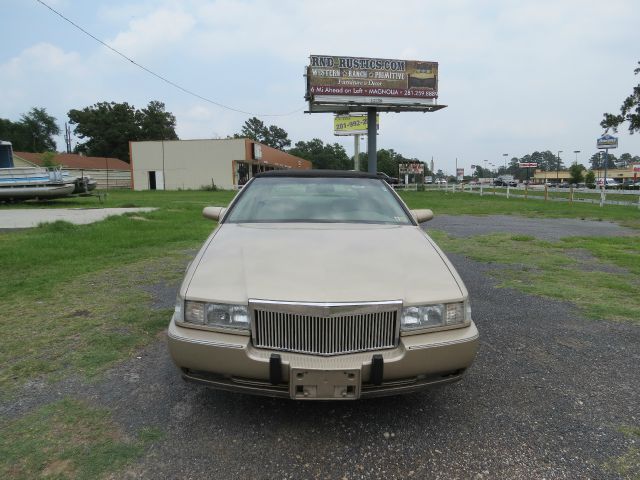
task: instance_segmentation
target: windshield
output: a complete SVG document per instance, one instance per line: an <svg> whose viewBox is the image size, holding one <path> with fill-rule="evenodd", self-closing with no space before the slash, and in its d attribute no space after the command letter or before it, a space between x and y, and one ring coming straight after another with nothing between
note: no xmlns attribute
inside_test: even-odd
<svg viewBox="0 0 640 480"><path fill-rule="evenodd" d="M402 206L385 182L377 179L360 178L267 177L256 179L246 187L232 208L225 221L232 223L273 222L372 223L407 225L412 223Z"/></svg>

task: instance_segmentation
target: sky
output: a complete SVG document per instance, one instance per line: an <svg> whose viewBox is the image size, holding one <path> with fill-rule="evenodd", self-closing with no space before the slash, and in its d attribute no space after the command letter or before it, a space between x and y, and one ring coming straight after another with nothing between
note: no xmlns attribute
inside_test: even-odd
<svg viewBox="0 0 640 480"><path fill-rule="evenodd" d="M640 58L640 3L636 0L536 0L367 1L305 0L253 1L211 0L42 0L96 37L148 69L205 98L246 113L236 112L192 96L154 77L73 27L35 0L0 0L4 8L0 45L0 117L16 121L33 107L44 107L63 126L69 110L83 108L102 101L127 102L141 109L151 100L159 100L175 115L180 139L221 138L237 133L248 118L258 115L265 123L286 129L292 142L319 138L326 142L342 144L353 155L353 138L334 136L332 113L306 114L304 70L311 54L435 61L439 63L439 103L448 107L434 113L381 113L378 148L391 148L404 156L434 163L436 168L453 175L456 163L469 174L471 165L502 165L505 159L543 150L558 152L566 165L576 160L586 165L603 130L599 125L604 112L616 113L640 78L632 73ZM630 135L625 125L620 129L618 154L640 155L640 134ZM58 150L64 149L63 137L57 138Z"/></svg>

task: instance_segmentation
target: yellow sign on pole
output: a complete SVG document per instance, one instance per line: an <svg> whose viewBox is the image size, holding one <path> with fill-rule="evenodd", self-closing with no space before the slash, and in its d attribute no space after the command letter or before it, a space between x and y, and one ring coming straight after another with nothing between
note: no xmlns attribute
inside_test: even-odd
<svg viewBox="0 0 640 480"><path fill-rule="evenodd" d="M341 135L345 136L350 135L366 135L368 126L367 115L338 115L334 117L334 135ZM379 115L376 115L376 130L378 130L380 119Z"/></svg>

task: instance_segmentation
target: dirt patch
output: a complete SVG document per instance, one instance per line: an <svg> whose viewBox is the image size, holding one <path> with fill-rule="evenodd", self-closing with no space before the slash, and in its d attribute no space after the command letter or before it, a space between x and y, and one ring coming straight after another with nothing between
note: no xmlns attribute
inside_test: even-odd
<svg viewBox="0 0 640 480"><path fill-rule="evenodd" d="M50 476L66 478L73 478L75 470L71 461L72 460L66 460L56 460L50 463L46 466L42 472L42 477L48 477Z"/></svg>
<svg viewBox="0 0 640 480"><path fill-rule="evenodd" d="M581 249L568 249L564 251L568 257L575 259L578 263L579 268L584 271L593 272L600 272L616 274L629 274L628 270L612 264L607 264L600 261L589 251Z"/></svg>

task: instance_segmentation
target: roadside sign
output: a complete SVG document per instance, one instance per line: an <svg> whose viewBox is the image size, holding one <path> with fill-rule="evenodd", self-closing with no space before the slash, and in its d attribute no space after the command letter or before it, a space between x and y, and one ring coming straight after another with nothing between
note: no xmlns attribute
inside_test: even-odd
<svg viewBox="0 0 640 480"><path fill-rule="evenodd" d="M367 115L338 115L334 117L334 135L340 136L357 135L367 135L368 131L368 120ZM379 130L380 116L376 114L376 130Z"/></svg>
<svg viewBox="0 0 640 480"><path fill-rule="evenodd" d="M534 168L538 166L538 163L530 162L520 162L519 165L520 168Z"/></svg>
<svg viewBox="0 0 640 480"><path fill-rule="evenodd" d="M411 174L415 174L424 175L424 164L420 162L412 162L410 163L399 163L398 166L400 175Z"/></svg>
<svg viewBox="0 0 640 480"><path fill-rule="evenodd" d="M606 134L601 137L597 139L597 149L614 149L618 147L618 138L608 134Z"/></svg>

